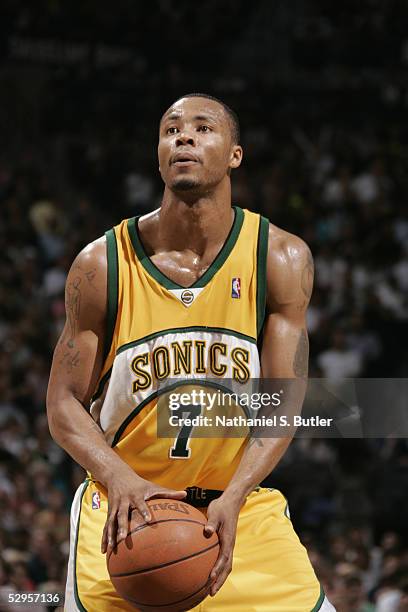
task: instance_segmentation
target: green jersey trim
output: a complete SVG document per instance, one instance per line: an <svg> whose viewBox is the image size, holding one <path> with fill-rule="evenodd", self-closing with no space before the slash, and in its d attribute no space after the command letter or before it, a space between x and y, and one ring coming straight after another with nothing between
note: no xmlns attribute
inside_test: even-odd
<svg viewBox="0 0 408 612"><path fill-rule="evenodd" d="M110 377L112 370L112 365L109 369L103 376L100 380L96 390L94 394L91 399L91 404L97 399L100 397L103 391L105 385L107 381Z"/></svg>
<svg viewBox="0 0 408 612"><path fill-rule="evenodd" d="M105 360L110 351L116 322L118 307L118 253L116 237L114 230L110 229L105 233L106 237L107 259L108 268L107 287L107 318L106 333L104 345L104 354L103 359Z"/></svg>
<svg viewBox="0 0 408 612"><path fill-rule="evenodd" d="M127 350L156 338L161 337L173 333L187 333L191 332L216 333L223 333L249 342L256 345L256 339L236 331L225 328L219 328L204 326L191 326L189 327L183 327L171 328L153 333L140 339L129 342L119 347L116 352L117 355Z"/></svg>
<svg viewBox="0 0 408 612"><path fill-rule="evenodd" d="M312 612L317 612L319 611L324 601L325 597L325 593L322 586L320 584L320 592L318 600L315 605L311 611Z"/></svg>
<svg viewBox="0 0 408 612"><path fill-rule="evenodd" d="M244 221L244 212L241 208L234 206L235 217L231 229L225 242L219 253L204 274L194 283L187 288L175 282L168 277L156 267L147 254L141 241L138 228L138 221L140 217L136 217L129 219L127 224L129 236L138 259L148 273L160 284L168 290L174 289L197 288L201 288L205 287L225 262L230 254L236 243Z"/></svg>
<svg viewBox="0 0 408 612"><path fill-rule="evenodd" d="M257 304L257 335L260 335L264 323L266 306L266 290L267 280L266 276L267 264L268 242L269 232L269 221L264 217L260 217L258 233L257 256L257 294L256 298Z"/></svg>

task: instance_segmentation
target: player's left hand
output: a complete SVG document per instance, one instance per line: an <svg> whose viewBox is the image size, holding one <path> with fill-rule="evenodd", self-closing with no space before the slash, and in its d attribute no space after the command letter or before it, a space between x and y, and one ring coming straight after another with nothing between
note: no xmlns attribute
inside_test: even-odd
<svg viewBox="0 0 408 612"><path fill-rule="evenodd" d="M204 534L208 536L217 531L220 543L220 549L218 558L210 574L211 586L210 595L214 596L224 583L232 569L233 555L233 551L235 543L237 523L241 504L223 495L209 504L207 512L207 523L204 529Z"/></svg>

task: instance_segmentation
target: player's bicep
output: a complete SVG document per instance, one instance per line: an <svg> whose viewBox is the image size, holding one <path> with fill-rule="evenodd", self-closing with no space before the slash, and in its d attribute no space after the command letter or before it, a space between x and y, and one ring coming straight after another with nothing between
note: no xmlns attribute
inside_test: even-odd
<svg viewBox="0 0 408 612"><path fill-rule="evenodd" d="M261 359L262 376L266 378L291 378L296 377L303 378L307 377L309 349L308 337L304 319L293 318L280 313L273 313L268 316L265 323Z"/></svg>
<svg viewBox="0 0 408 612"><path fill-rule="evenodd" d="M268 378L307 378L309 347L306 325L306 312L312 292L313 280L313 261L311 253L307 245L298 237L285 233L283 238L279 240L273 240L274 233L271 229L269 240L267 275L267 315L264 327L263 345L261 357L262 375Z"/></svg>
<svg viewBox="0 0 408 612"><path fill-rule="evenodd" d="M66 281L65 300L66 318L65 325L54 352L49 388L49 403L52 407L54 401L72 395L85 405L89 402L95 388L102 366L103 356L106 307L106 259L104 243L97 241L79 255L72 266Z"/></svg>

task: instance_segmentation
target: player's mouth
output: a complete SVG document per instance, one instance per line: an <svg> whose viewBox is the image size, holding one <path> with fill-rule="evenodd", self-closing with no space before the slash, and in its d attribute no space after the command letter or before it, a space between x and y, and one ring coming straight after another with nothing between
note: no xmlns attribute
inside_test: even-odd
<svg viewBox="0 0 408 612"><path fill-rule="evenodd" d="M190 166L195 164L200 163L199 158L195 155L191 153L181 152L174 154L169 163L178 167L183 167Z"/></svg>

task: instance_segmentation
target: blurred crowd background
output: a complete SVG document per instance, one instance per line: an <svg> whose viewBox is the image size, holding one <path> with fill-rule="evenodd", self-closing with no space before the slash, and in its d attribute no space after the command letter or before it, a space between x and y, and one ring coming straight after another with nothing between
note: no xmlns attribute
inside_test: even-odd
<svg viewBox="0 0 408 612"><path fill-rule="evenodd" d="M408 79L408 5L402 0L329 3L318 0L233 1L192 3L160 0L152 5L121 0L115 4L85 0L79 4L50 0L28 3L18 0L3 0L0 17L0 130L3 138L0 153L0 501L0 597L14 591L63 591L68 550L69 509L74 491L85 475L49 437L45 411L45 396L52 352L64 321L64 281L72 259L81 248L123 218L158 208L162 190L156 157L158 120L174 99L190 91L202 91L221 98L239 114L245 163L233 176L233 202L266 215L274 223L305 238L315 257L316 279L308 320L311 348L310 375L316 377L408 377ZM295 440L270 481L288 496L292 519L328 595L339 612L406 612L408 608L408 569L407 526L408 442L397 437L386 439ZM0 610L21 609L1 602Z"/></svg>

